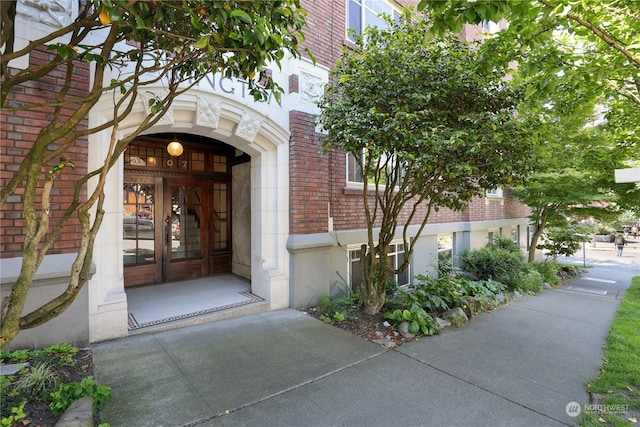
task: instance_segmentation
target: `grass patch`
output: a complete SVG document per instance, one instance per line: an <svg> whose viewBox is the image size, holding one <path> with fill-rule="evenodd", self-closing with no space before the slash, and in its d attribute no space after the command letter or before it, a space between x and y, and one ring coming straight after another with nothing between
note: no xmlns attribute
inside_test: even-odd
<svg viewBox="0 0 640 427"><path fill-rule="evenodd" d="M594 394L594 404L596 411L586 411L581 421L581 426L609 425L614 426L628 426L638 422L640 411L640 276L632 278L632 284L627 290L608 333L607 344L604 350L603 364L599 375L590 381L587 387L589 392Z"/></svg>

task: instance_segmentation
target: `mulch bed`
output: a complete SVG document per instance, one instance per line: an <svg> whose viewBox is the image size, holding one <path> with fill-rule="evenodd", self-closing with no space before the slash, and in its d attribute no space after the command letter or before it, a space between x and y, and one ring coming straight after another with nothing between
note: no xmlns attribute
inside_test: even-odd
<svg viewBox="0 0 640 427"><path fill-rule="evenodd" d="M79 382L84 378L93 374L93 365L92 354L89 349L79 349L74 358L74 362L70 365L65 365L55 366L56 371L60 380L65 383ZM56 425L57 420L50 411L48 407L49 402L41 399L29 399L24 408L25 418L13 424L16 426L39 427L52 427ZM94 425L98 426L100 422L96 413L94 417Z"/></svg>
<svg viewBox="0 0 640 427"><path fill-rule="evenodd" d="M333 320L329 322L321 318L322 314L322 310L318 307L311 307L303 311L309 315L348 332L363 339L371 341L387 337L393 341L398 347L406 342L412 341L414 339L406 339L399 334L397 328L390 326L384 326L385 319L383 312L373 315L368 315L360 311L353 310L349 312L346 319L340 322ZM378 333L382 333L381 337Z"/></svg>

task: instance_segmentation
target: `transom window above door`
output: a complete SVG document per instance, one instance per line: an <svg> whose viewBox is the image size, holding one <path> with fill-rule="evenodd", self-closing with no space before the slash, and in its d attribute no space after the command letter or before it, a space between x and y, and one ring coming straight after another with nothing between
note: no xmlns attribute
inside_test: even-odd
<svg viewBox="0 0 640 427"><path fill-rule="evenodd" d="M170 155L164 146L153 146L135 145L131 144L126 150L124 154L124 161L127 166L139 168L147 168L157 170L161 169L168 170L197 171L205 171L206 157L205 153L186 149L180 156L176 157ZM216 170L216 172L226 172L226 157L223 158L224 170Z"/></svg>

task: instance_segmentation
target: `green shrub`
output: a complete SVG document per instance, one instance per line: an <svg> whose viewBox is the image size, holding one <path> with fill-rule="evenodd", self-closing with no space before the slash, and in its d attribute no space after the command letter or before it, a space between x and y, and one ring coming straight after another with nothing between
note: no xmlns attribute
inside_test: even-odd
<svg viewBox="0 0 640 427"><path fill-rule="evenodd" d="M543 283L547 283L553 286L557 286L561 284L561 278L559 273L562 267L557 261L553 260L545 260L544 262L532 264L534 269L539 272L542 277Z"/></svg>
<svg viewBox="0 0 640 427"><path fill-rule="evenodd" d="M10 427L14 426L17 422L26 418L26 415L24 411L24 408L27 402L25 399L19 406L15 406L10 408L10 416L1 418L1 423L2 427ZM27 425L28 424L22 424Z"/></svg>
<svg viewBox="0 0 640 427"><path fill-rule="evenodd" d="M79 349L69 344L55 344L40 350L32 350L24 349L12 351L2 350L1 356L4 362L17 363L29 362L29 366L14 375L6 376L0 376L0 413L4 424L11 425L22 425L24 421L20 422L21 405L24 401L28 402L28 409L33 404L37 406L51 404L51 413L58 418L70 404L78 398L86 395L94 398L98 405L102 405L110 393L107 387L97 385L91 376L78 383L68 384L63 383L72 375L82 375L90 365L84 365L82 360L76 360Z"/></svg>
<svg viewBox="0 0 640 427"><path fill-rule="evenodd" d="M450 253L448 252L442 254L438 254L437 261L438 259L437 265L438 277L455 275L458 273L457 268L453 266L453 259Z"/></svg>
<svg viewBox="0 0 640 427"><path fill-rule="evenodd" d="M404 305L408 306L415 302L419 304L424 309L431 312L442 310L447 310L457 306L462 295L461 287L457 280L448 276L443 276L436 278L423 275L416 275L417 283L411 286L406 292Z"/></svg>
<svg viewBox="0 0 640 427"><path fill-rule="evenodd" d="M331 302L331 298L329 295L325 295L320 298L320 306L322 309L326 309L329 305Z"/></svg>
<svg viewBox="0 0 640 427"><path fill-rule="evenodd" d="M47 347L40 351L48 357L46 358L57 357L61 364L69 365L73 363L78 350L75 346L67 343L60 344L54 344Z"/></svg>
<svg viewBox="0 0 640 427"><path fill-rule="evenodd" d="M18 378L13 385L16 390L27 395L41 397L45 392L53 387L58 379L58 376L54 368L47 362L39 362L33 366L25 368L23 373Z"/></svg>
<svg viewBox="0 0 640 427"><path fill-rule="evenodd" d="M7 361L11 363L23 363L27 361L31 358L31 351L27 349L19 349L21 350L10 351L4 350L0 353L0 357L6 362Z"/></svg>
<svg viewBox="0 0 640 427"><path fill-rule="evenodd" d="M26 401L26 397L20 394L12 385L17 375L2 375L0 378L0 419L9 418L13 413L14 415L13 408L18 408L23 401Z"/></svg>
<svg viewBox="0 0 640 427"><path fill-rule="evenodd" d="M324 296L320 298L319 315L319 319L327 323L331 323L335 321L339 323L351 318L354 317L358 310L358 304L359 296L357 292L352 291L350 287L346 286L342 290L341 294L333 298L329 296Z"/></svg>
<svg viewBox="0 0 640 427"><path fill-rule="evenodd" d="M468 273L473 280L494 280L503 283L513 290L515 283L515 278L526 266L525 259L518 245L506 238L497 236L494 240L484 247L473 251L465 250L461 257L461 268Z"/></svg>
<svg viewBox="0 0 640 427"><path fill-rule="evenodd" d="M470 297L494 303L497 296L503 294L506 290L506 285L492 280L476 281L469 280L462 278L458 279L446 276L436 278L417 274L418 283L412 285L405 290L400 290L397 295L389 300L385 306L388 310L403 309L416 303L428 312L445 311L460 306Z"/></svg>
<svg viewBox="0 0 640 427"><path fill-rule="evenodd" d="M502 294L506 291L506 286L499 282L491 280L474 281L463 279L459 282L464 296L485 299L494 298Z"/></svg>
<svg viewBox="0 0 640 427"><path fill-rule="evenodd" d="M519 245L509 238L501 236L495 236L489 246L508 251L508 252L520 254L524 261L524 255L522 255Z"/></svg>
<svg viewBox="0 0 640 427"><path fill-rule="evenodd" d="M458 305L461 297L463 295L459 281L454 278L448 276L444 276L437 278L433 278L418 276L418 280L424 280L420 289L426 294L437 297L445 303L447 307L441 307L445 309L450 309Z"/></svg>
<svg viewBox="0 0 640 427"><path fill-rule="evenodd" d="M536 246L537 249L546 250L546 256L556 260L559 255L571 256L579 250L583 243L592 240L586 227L574 223L567 227L550 227L545 231L543 243Z"/></svg>
<svg viewBox="0 0 640 427"><path fill-rule="evenodd" d="M417 334L421 332L427 336L439 333L439 324L417 303L413 303L409 309L397 309L393 311L384 313L385 318L393 321L396 326L405 321L409 322L408 331L413 334Z"/></svg>
<svg viewBox="0 0 640 427"><path fill-rule="evenodd" d="M533 269L526 269L517 274L514 280L513 288L520 291L528 293L537 293L541 292L542 288L543 279L541 274L537 270Z"/></svg>
<svg viewBox="0 0 640 427"><path fill-rule="evenodd" d="M75 382L67 384L58 383L55 390L50 395L51 401L49 408L56 418L59 418L70 405L76 400L86 396L92 397L94 402L94 408L98 411L111 396L110 387L98 384L92 375L84 378L79 382Z"/></svg>

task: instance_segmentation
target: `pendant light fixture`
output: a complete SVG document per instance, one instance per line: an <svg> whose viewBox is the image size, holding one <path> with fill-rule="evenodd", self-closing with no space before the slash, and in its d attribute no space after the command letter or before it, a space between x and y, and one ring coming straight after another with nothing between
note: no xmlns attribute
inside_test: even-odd
<svg viewBox="0 0 640 427"><path fill-rule="evenodd" d="M174 136L174 138L167 146L167 151L171 156L175 157L179 157L183 153L184 149L181 143Z"/></svg>

